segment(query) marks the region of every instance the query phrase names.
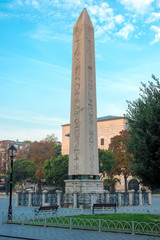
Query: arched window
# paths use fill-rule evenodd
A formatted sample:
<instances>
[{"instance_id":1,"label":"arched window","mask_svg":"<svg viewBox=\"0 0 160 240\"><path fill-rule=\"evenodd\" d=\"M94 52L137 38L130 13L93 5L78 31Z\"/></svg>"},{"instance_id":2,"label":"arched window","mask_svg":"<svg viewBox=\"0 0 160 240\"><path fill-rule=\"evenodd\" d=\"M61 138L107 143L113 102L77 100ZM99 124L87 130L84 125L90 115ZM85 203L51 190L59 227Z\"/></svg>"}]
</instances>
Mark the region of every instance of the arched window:
<instances>
[{"instance_id":1,"label":"arched window","mask_svg":"<svg viewBox=\"0 0 160 240\"><path fill-rule=\"evenodd\" d=\"M135 179L133 179L129 181L128 186L128 190L133 190L138 191L139 189L139 184L137 180Z\"/></svg>"}]
</instances>

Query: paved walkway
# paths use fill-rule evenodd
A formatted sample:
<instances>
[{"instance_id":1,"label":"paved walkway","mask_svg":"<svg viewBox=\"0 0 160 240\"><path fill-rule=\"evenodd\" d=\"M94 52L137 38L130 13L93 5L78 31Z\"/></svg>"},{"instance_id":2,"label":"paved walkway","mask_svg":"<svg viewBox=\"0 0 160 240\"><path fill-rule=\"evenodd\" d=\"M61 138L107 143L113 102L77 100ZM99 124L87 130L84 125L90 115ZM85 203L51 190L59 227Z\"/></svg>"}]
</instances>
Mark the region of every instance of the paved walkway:
<instances>
[{"instance_id":1,"label":"paved walkway","mask_svg":"<svg viewBox=\"0 0 160 240\"><path fill-rule=\"evenodd\" d=\"M101 239L102 240L131 240L159 240L160 238L158 237L143 236L135 235L124 234L114 233L94 232L93 231L73 230L54 228L37 227L29 226L7 225L5 223L4 225L0 225L0 240L5 239L11 239L13 240L13 238L7 238L1 237L1 235L5 235L12 236L21 237L20 239L25 238L23 239L48 240L97 240Z\"/></svg>"},{"instance_id":2,"label":"paved walkway","mask_svg":"<svg viewBox=\"0 0 160 240\"><path fill-rule=\"evenodd\" d=\"M49 240L100 240L98 239L105 240L156 240L160 240L160 238L158 237L147 236L133 235L127 234L96 232L92 231L76 230L72 230L56 228L30 226L12 225L6 224L2 224L2 211L7 212L8 208L8 201L4 200L5 199L0 199L0 240L6 240L20 239ZM153 207L155 207L159 204L160 200L160 198L156 198L155 201L155 205L153 201ZM24 212L28 211L28 208L23 207L19 207L17 210ZM29 211L33 210L29 207ZM14 205L14 200L13 203Z\"/></svg>"}]
</instances>

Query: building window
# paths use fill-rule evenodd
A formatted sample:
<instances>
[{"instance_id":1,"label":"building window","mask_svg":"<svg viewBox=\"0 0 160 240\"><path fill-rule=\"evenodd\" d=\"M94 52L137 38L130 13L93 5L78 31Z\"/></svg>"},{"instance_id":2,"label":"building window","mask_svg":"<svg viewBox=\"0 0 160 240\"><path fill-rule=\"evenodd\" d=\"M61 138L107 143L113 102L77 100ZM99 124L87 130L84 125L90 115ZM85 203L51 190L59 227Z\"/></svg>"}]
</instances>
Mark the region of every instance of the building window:
<instances>
[{"instance_id":1,"label":"building window","mask_svg":"<svg viewBox=\"0 0 160 240\"><path fill-rule=\"evenodd\" d=\"M104 145L104 138L102 138L101 141L101 145Z\"/></svg>"},{"instance_id":2,"label":"building window","mask_svg":"<svg viewBox=\"0 0 160 240\"><path fill-rule=\"evenodd\" d=\"M101 127L101 133L105 132L104 131L104 129L102 125Z\"/></svg>"},{"instance_id":3,"label":"building window","mask_svg":"<svg viewBox=\"0 0 160 240\"><path fill-rule=\"evenodd\" d=\"M112 132L114 131L114 127L112 125L110 128L111 133Z\"/></svg>"}]
</instances>

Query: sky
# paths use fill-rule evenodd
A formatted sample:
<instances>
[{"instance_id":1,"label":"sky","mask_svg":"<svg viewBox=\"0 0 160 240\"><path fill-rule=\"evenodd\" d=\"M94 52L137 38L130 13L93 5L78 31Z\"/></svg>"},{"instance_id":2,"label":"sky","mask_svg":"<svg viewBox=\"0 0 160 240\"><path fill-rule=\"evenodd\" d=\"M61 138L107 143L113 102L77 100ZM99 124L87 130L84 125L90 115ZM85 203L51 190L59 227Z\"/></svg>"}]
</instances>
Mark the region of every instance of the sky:
<instances>
[{"instance_id":1,"label":"sky","mask_svg":"<svg viewBox=\"0 0 160 240\"><path fill-rule=\"evenodd\" d=\"M62 125L70 122L71 77L72 57L72 43L73 27L84 7L86 8L94 25L95 39L96 75L97 97L97 117L108 116L106 115L122 116L126 113L127 105L126 100L133 101L139 97L141 82L145 83L152 81L151 76L153 73L158 79L160 76L160 0L88 0L0 0L0 140L17 140L22 141L26 140L37 141L43 140L48 135L54 134L60 142L62 135Z\"/></svg>"}]
</instances>

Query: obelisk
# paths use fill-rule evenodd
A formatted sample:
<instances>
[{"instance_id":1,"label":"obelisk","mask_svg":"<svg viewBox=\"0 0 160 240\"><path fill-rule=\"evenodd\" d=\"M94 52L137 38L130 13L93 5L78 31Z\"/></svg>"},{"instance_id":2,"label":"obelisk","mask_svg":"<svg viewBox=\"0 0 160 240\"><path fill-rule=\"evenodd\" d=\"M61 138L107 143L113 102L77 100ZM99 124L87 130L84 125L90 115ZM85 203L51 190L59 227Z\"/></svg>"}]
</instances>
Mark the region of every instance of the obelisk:
<instances>
[{"instance_id":1,"label":"obelisk","mask_svg":"<svg viewBox=\"0 0 160 240\"><path fill-rule=\"evenodd\" d=\"M74 26L73 33L73 42L72 65L72 75L71 98L71 106L70 129L70 142L69 165L69 180L65 181L66 183L66 192L74 192L75 189L81 191L83 193L95 190L95 186L100 185L99 187L102 191L103 185L102 181L99 181L99 168L98 155L97 132L97 118L96 95L95 59L94 30L93 25L86 9L84 8L77 21Z\"/></svg>"}]
</instances>

